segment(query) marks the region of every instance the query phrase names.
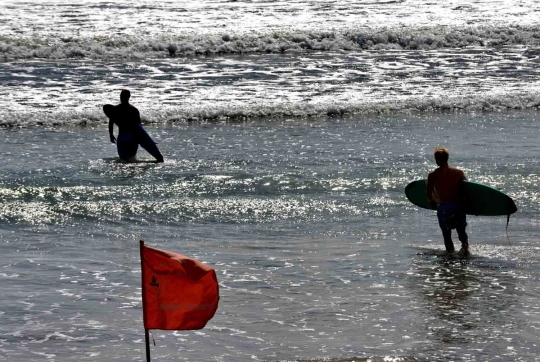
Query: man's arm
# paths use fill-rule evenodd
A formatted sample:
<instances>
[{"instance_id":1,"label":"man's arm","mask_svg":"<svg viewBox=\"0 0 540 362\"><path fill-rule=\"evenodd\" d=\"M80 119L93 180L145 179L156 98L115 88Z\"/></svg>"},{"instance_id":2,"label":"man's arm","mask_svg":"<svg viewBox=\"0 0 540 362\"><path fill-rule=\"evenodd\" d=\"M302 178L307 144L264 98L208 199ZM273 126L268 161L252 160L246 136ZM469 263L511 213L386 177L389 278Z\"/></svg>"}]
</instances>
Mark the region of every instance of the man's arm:
<instances>
[{"instance_id":1,"label":"man's arm","mask_svg":"<svg viewBox=\"0 0 540 362\"><path fill-rule=\"evenodd\" d=\"M428 201L432 202L434 201L433 198L434 185L433 174L430 173L428 176L426 188L426 194Z\"/></svg>"},{"instance_id":2,"label":"man's arm","mask_svg":"<svg viewBox=\"0 0 540 362\"><path fill-rule=\"evenodd\" d=\"M113 133L114 126L114 122L111 120L109 120L109 132L110 140L112 143L116 143L116 139Z\"/></svg>"},{"instance_id":3,"label":"man's arm","mask_svg":"<svg viewBox=\"0 0 540 362\"><path fill-rule=\"evenodd\" d=\"M432 209L437 209L437 204L435 200L433 198L433 194L435 190L435 176L433 173L429 173L426 188L426 196L429 202Z\"/></svg>"}]
</instances>

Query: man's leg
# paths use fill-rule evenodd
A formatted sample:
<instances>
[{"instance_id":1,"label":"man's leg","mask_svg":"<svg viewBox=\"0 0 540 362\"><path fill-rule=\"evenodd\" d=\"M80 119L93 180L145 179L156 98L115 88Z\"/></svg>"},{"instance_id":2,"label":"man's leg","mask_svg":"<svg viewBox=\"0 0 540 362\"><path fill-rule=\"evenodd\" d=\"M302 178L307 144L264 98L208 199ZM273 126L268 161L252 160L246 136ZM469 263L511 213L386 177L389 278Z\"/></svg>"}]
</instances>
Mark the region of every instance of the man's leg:
<instances>
[{"instance_id":1,"label":"man's leg","mask_svg":"<svg viewBox=\"0 0 540 362\"><path fill-rule=\"evenodd\" d=\"M455 250L451 235L451 214L445 211L445 205L438 205L437 216L440 228L442 232L445 246L448 253L453 253Z\"/></svg>"},{"instance_id":2,"label":"man's leg","mask_svg":"<svg viewBox=\"0 0 540 362\"><path fill-rule=\"evenodd\" d=\"M465 229L466 229L466 226L458 226L456 229L459 239L461 242L462 246L462 250L464 250L464 252L468 252L469 251L468 236Z\"/></svg>"},{"instance_id":3,"label":"man's leg","mask_svg":"<svg viewBox=\"0 0 540 362\"><path fill-rule=\"evenodd\" d=\"M452 253L455 251L455 250L451 235L451 229L443 228L441 228L441 229L443 236L445 247L447 252Z\"/></svg>"},{"instance_id":4,"label":"man's leg","mask_svg":"<svg viewBox=\"0 0 540 362\"><path fill-rule=\"evenodd\" d=\"M461 214L457 215L458 221L456 226L456 230L458 234L458 237L462 244L460 253L464 256L468 256L469 254L469 249L468 236L466 232L467 221L466 220L466 215L463 213L459 213Z\"/></svg>"}]
</instances>

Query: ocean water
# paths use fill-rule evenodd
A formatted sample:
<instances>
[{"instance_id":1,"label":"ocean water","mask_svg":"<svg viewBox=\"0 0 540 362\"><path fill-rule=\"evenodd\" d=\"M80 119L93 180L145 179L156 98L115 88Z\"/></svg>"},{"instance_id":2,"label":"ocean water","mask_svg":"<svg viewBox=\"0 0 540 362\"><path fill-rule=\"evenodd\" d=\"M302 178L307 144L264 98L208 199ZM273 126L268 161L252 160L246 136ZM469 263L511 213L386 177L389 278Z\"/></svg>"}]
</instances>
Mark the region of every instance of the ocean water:
<instances>
[{"instance_id":1,"label":"ocean water","mask_svg":"<svg viewBox=\"0 0 540 362\"><path fill-rule=\"evenodd\" d=\"M305 1L54 1L0 1L0 271L0 361L145 361L141 304L139 242L193 257L216 268L222 301L214 318L200 331L153 331L152 360L167 361L540 361L540 261L538 108L540 104L540 39L538 2L489 0L432 2L415 0ZM506 217L468 217L472 256L464 260L446 256L435 213L417 208L405 199L404 186L433 170L432 150L441 144L451 150L451 163L464 170L468 178L503 190L514 199L519 209L506 228ZM149 133L156 139L166 160L163 164L149 163L150 156L140 150L140 163L121 164L109 139L102 104L118 102L121 88L129 88Z\"/></svg>"}]
</instances>

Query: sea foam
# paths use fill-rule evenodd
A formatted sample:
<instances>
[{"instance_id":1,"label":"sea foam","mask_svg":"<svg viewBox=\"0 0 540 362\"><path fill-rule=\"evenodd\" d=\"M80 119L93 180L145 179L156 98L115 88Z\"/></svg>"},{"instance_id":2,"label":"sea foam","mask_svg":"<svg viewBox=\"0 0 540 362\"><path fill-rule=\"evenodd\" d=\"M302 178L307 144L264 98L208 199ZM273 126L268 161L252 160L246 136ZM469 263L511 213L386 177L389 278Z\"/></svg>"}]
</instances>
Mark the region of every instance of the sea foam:
<instances>
[{"instance_id":1,"label":"sea foam","mask_svg":"<svg viewBox=\"0 0 540 362\"><path fill-rule=\"evenodd\" d=\"M83 58L100 60L153 59L179 56L225 54L270 53L280 53L294 51L351 51L393 49L416 50L432 50L448 48L461 48L473 46L489 47L512 46L540 46L540 28L530 26L438 27L422 28L401 28L326 30L284 30L265 33L245 33L166 35L148 38L135 36L105 36L83 37L69 36L55 39L29 36L0 36L0 59L6 61L35 58L48 59L78 59Z\"/></svg>"},{"instance_id":2,"label":"sea foam","mask_svg":"<svg viewBox=\"0 0 540 362\"><path fill-rule=\"evenodd\" d=\"M161 108L146 107L141 109L143 114L142 121L146 124L169 124L193 122L239 122L260 120L275 121L287 119L302 119L336 117L356 117L391 114L427 114L431 112L493 112L509 110L535 110L540 108L540 94L536 92L505 93L486 95L472 95L449 97L421 97L398 100L387 100L363 102L337 102L329 101L316 103L294 102L245 104L241 103L222 105L203 103L189 106ZM35 110L11 112L0 111L0 128L39 126L51 127L64 126L94 126L105 125L108 121L99 108L79 111L59 111L39 112Z\"/></svg>"}]
</instances>

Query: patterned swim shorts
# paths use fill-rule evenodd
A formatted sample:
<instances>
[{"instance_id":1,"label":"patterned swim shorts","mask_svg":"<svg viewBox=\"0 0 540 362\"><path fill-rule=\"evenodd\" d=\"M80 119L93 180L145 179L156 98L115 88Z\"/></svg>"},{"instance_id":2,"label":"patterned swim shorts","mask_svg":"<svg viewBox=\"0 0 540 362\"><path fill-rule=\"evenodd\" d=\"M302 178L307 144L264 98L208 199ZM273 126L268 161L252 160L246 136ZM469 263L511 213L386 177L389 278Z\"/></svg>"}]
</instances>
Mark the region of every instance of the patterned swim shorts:
<instances>
[{"instance_id":1,"label":"patterned swim shorts","mask_svg":"<svg viewBox=\"0 0 540 362\"><path fill-rule=\"evenodd\" d=\"M467 226L466 216L462 209L461 205L457 203L448 203L446 204L439 204L437 208L437 215L439 223L440 228L444 230L449 230L454 229L458 227L463 227L463 228Z\"/></svg>"}]
</instances>

